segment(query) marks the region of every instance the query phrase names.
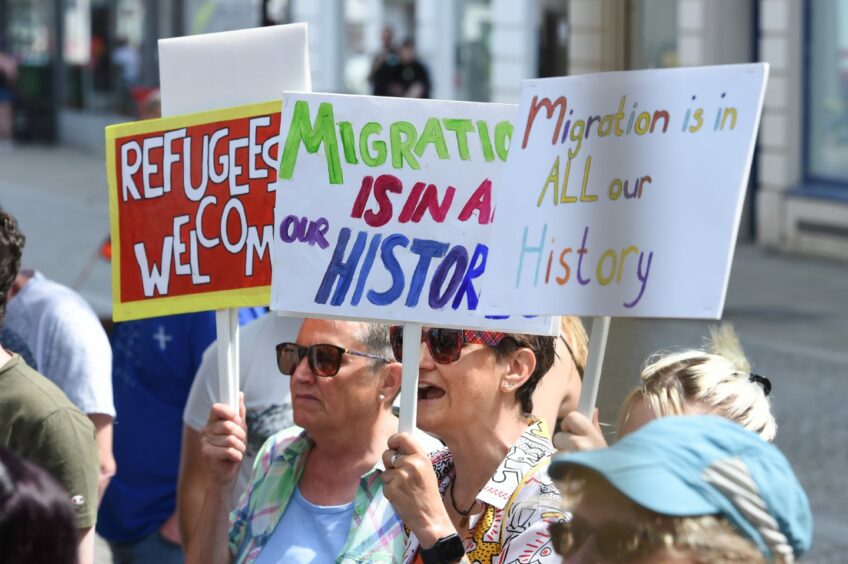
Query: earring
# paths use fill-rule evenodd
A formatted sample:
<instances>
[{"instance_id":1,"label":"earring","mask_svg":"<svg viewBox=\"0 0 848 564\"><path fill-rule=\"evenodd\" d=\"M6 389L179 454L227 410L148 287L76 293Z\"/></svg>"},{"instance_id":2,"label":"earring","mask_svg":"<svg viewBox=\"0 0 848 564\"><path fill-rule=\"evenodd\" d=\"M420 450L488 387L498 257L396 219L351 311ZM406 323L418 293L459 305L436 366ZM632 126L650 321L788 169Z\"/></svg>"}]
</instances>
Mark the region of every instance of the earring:
<instances>
[{"instance_id":1,"label":"earring","mask_svg":"<svg viewBox=\"0 0 848 564\"><path fill-rule=\"evenodd\" d=\"M379 394L379 400L382 401L385 399L385 395L383 394Z\"/></svg>"},{"instance_id":2,"label":"earring","mask_svg":"<svg viewBox=\"0 0 848 564\"><path fill-rule=\"evenodd\" d=\"M503 391L509 391L512 389L512 385L508 383L504 383L502 386Z\"/></svg>"}]
</instances>

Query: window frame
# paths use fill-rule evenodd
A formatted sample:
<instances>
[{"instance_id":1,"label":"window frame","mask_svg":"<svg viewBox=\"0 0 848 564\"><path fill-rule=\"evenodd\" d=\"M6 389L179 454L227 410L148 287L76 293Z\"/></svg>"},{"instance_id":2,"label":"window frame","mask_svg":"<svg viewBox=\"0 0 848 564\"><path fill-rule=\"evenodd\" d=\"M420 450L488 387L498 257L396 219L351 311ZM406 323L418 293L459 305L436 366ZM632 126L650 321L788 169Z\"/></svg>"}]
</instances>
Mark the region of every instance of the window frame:
<instances>
[{"instance_id":1,"label":"window frame","mask_svg":"<svg viewBox=\"0 0 848 564\"><path fill-rule=\"evenodd\" d=\"M801 115L803 132L801 149L802 157L801 186L791 192L808 197L832 200L842 200L848 202L848 176L842 179L814 174L811 169L811 130L813 112L812 105L812 88L811 81L812 77L813 39L813 0L806 0L803 4L802 75L802 102Z\"/></svg>"}]
</instances>

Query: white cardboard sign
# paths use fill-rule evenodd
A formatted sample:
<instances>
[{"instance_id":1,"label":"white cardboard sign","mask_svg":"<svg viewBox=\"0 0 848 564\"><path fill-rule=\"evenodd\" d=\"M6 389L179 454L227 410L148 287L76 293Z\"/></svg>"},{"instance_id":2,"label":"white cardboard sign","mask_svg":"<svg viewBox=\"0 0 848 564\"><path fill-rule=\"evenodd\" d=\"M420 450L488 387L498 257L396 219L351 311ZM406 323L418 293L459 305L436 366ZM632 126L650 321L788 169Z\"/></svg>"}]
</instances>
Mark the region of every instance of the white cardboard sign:
<instances>
[{"instance_id":1,"label":"white cardboard sign","mask_svg":"<svg viewBox=\"0 0 848 564\"><path fill-rule=\"evenodd\" d=\"M221 109L281 99L284 90L310 91L311 87L306 24L300 23L173 38L159 40L160 79L163 117Z\"/></svg>"},{"instance_id":2,"label":"white cardboard sign","mask_svg":"<svg viewBox=\"0 0 848 564\"><path fill-rule=\"evenodd\" d=\"M479 293L490 256L485 241L492 226L495 185L507 155L515 106L505 105L320 94L285 93L282 119L280 164L272 260L272 309L300 315L421 323L452 327L487 328L548 334L557 330L553 318L516 316L490 319L479 308Z\"/></svg>"},{"instance_id":3,"label":"white cardboard sign","mask_svg":"<svg viewBox=\"0 0 848 564\"><path fill-rule=\"evenodd\" d=\"M499 186L497 205L499 220L490 240L491 256L483 293L484 308L507 312L596 316L717 318L721 316L763 100L768 69L766 63L709 67L622 72L524 81L509 158Z\"/></svg>"}]
</instances>

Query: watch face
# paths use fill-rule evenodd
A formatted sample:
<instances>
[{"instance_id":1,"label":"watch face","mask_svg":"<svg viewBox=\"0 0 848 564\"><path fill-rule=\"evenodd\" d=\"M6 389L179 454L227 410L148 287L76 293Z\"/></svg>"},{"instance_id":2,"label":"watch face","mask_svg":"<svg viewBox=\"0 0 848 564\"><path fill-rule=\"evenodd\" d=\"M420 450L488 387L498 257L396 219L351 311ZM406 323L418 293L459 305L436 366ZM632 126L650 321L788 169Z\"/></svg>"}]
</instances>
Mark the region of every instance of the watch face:
<instances>
[{"instance_id":1,"label":"watch face","mask_svg":"<svg viewBox=\"0 0 848 564\"><path fill-rule=\"evenodd\" d=\"M452 562L460 560L465 554L465 549L462 540L456 533L447 537L440 539L436 544L436 548L439 555L443 562Z\"/></svg>"}]
</instances>

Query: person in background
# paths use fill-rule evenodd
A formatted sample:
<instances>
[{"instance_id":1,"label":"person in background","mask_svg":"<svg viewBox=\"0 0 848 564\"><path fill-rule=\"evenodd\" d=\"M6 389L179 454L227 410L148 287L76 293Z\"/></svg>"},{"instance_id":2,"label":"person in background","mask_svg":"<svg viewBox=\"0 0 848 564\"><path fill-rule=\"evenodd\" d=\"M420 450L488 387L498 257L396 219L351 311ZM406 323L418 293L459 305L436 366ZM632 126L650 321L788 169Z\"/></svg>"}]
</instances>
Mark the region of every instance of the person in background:
<instances>
[{"instance_id":1,"label":"person in background","mask_svg":"<svg viewBox=\"0 0 848 564\"><path fill-rule=\"evenodd\" d=\"M408 432L392 435L383 454L385 493L411 534L401 562L473 562L505 564L518 561L540 563L554 562L546 522L565 518L559 508L559 495L545 472L554 450L545 423L533 416L533 392L540 378L550 370L554 355L554 337L453 329L425 328L422 337L417 410L419 428L442 439L448 448L429 454ZM400 325L392 328L392 348L396 359L401 362L404 335Z\"/></svg>"},{"instance_id":2,"label":"person in background","mask_svg":"<svg viewBox=\"0 0 848 564\"><path fill-rule=\"evenodd\" d=\"M564 497L564 509L571 511L571 518L551 525L552 544L566 563L605 563L619 562L665 564L737 563L755 564L769 562L788 564L796 562L812 545L812 517L807 497L788 462L778 449L756 434L723 417L704 415L664 417L653 421L626 436L610 448L557 455L549 469Z\"/></svg>"},{"instance_id":3,"label":"person in background","mask_svg":"<svg viewBox=\"0 0 848 564\"><path fill-rule=\"evenodd\" d=\"M556 341L554 362L552 368L539 382L533 395L534 415L546 421L551 433L558 429L564 417L569 413L577 409L582 387L582 379L588 353L588 336L579 317L571 316L562 316L560 334Z\"/></svg>"},{"instance_id":4,"label":"person in background","mask_svg":"<svg viewBox=\"0 0 848 564\"><path fill-rule=\"evenodd\" d=\"M77 533L73 505L61 485L35 464L29 462L0 445L0 551L6 564L75 564L77 560Z\"/></svg>"},{"instance_id":5,"label":"person in background","mask_svg":"<svg viewBox=\"0 0 848 564\"><path fill-rule=\"evenodd\" d=\"M391 27L385 26L381 33L381 39L382 45L381 49L374 57L368 79L372 86L372 93L376 96L384 96L389 95L389 84L394 74L399 63L397 50L394 44L394 34Z\"/></svg>"},{"instance_id":6,"label":"person in background","mask_svg":"<svg viewBox=\"0 0 848 564\"><path fill-rule=\"evenodd\" d=\"M108 338L98 318L88 303L72 289L48 279L38 271L23 270L18 273L10 290L6 316L7 326L22 337L34 354L40 372L56 384L75 405L89 417L95 425L100 464L100 477L99 490L101 497L115 471L115 463L112 450L113 419L115 415L112 392L111 370L112 354Z\"/></svg>"},{"instance_id":7,"label":"person in background","mask_svg":"<svg viewBox=\"0 0 848 564\"><path fill-rule=\"evenodd\" d=\"M618 427L620 436L630 433L657 417L690 414L712 414L725 417L742 425L768 441L772 441L776 434L777 426L768 397L771 391L771 382L766 378L751 372L750 365L731 326L726 324L711 330L711 337L706 350L695 349L652 357L642 372L640 386L629 393L621 406ZM606 442L597 424L592 422L575 410L568 414L562 424L562 432L554 436L554 443L562 450L583 450L606 447Z\"/></svg>"},{"instance_id":8,"label":"person in background","mask_svg":"<svg viewBox=\"0 0 848 564\"><path fill-rule=\"evenodd\" d=\"M206 493L195 535L188 547L189 563L250 562L398 562L406 540L402 524L383 493L384 468L380 456L388 436L397 431L398 420L392 413L392 403L400 388L401 364L389 360L388 326L379 324L311 319L304 321L296 342L281 342L276 347L279 371L290 377L295 427L275 433L259 451L251 480L239 506L227 520L227 506L247 441L243 403L240 416L223 404L214 405L203 433L203 453L212 479Z\"/></svg>"},{"instance_id":9,"label":"person in background","mask_svg":"<svg viewBox=\"0 0 848 564\"><path fill-rule=\"evenodd\" d=\"M420 62L415 50L414 42L408 38L403 42L399 51L399 63L392 75L388 89L389 95L411 98L431 98L431 86L429 72L424 64Z\"/></svg>"},{"instance_id":10,"label":"person in background","mask_svg":"<svg viewBox=\"0 0 848 564\"><path fill-rule=\"evenodd\" d=\"M65 488L66 498L73 506L76 530L75 545L79 564L91 564L93 560L98 486L98 451L93 423L75 406L55 384L31 368L16 354L11 354L0 346L0 444L43 468ZM8 293L17 275L25 239L13 217L0 211L0 325L3 325ZM12 508L11 504L0 503L0 514ZM2 560L6 560L10 552L2 549ZM56 543L60 534L58 528Z\"/></svg>"},{"instance_id":11,"label":"person in background","mask_svg":"<svg viewBox=\"0 0 848 564\"><path fill-rule=\"evenodd\" d=\"M248 442L227 510L233 509L250 480L255 457L262 446L271 435L293 425L293 419L289 377L280 373L275 352L276 345L281 342L294 342L303 322L301 318L291 318L269 313L240 330L239 386L244 396ZM192 534L200 514L206 490L211 483L209 471L201 450L201 434L213 405L218 402L218 346L216 341L205 351L190 390L183 414L183 430L178 485L178 513L181 536L185 547L190 544Z\"/></svg>"},{"instance_id":12,"label":"person in background","mask_svg":"<svg viewBox=\"0 0 848 564\"><path fill-rule=\"evenodd\" d=\"M141 75L141 55L139 49L125 38L122 38L118 40L111 57L112 63L117 66L120 70L121 83L124 88L132 87L138 83Z\"/></svg>"},{"instance_id":13,"label":"person in background","mask_svg":"<svg viewBox=\"0 0 848 564\"><path fill-rule=\"evenodd\" d=\"M215 312L208 311L115 323L112 334L114 399L118 416L115 422L114 448L117 470L104 496L99 510L97 532L109 542L115 564L138 564L152 562L159 564L181 563L184 559L176 512L177 485L183 410L203 352L216 337ZM264 314L264 308L245 308L239 311L240 323L247 323Z\"/></svg>"}]
</instances>

